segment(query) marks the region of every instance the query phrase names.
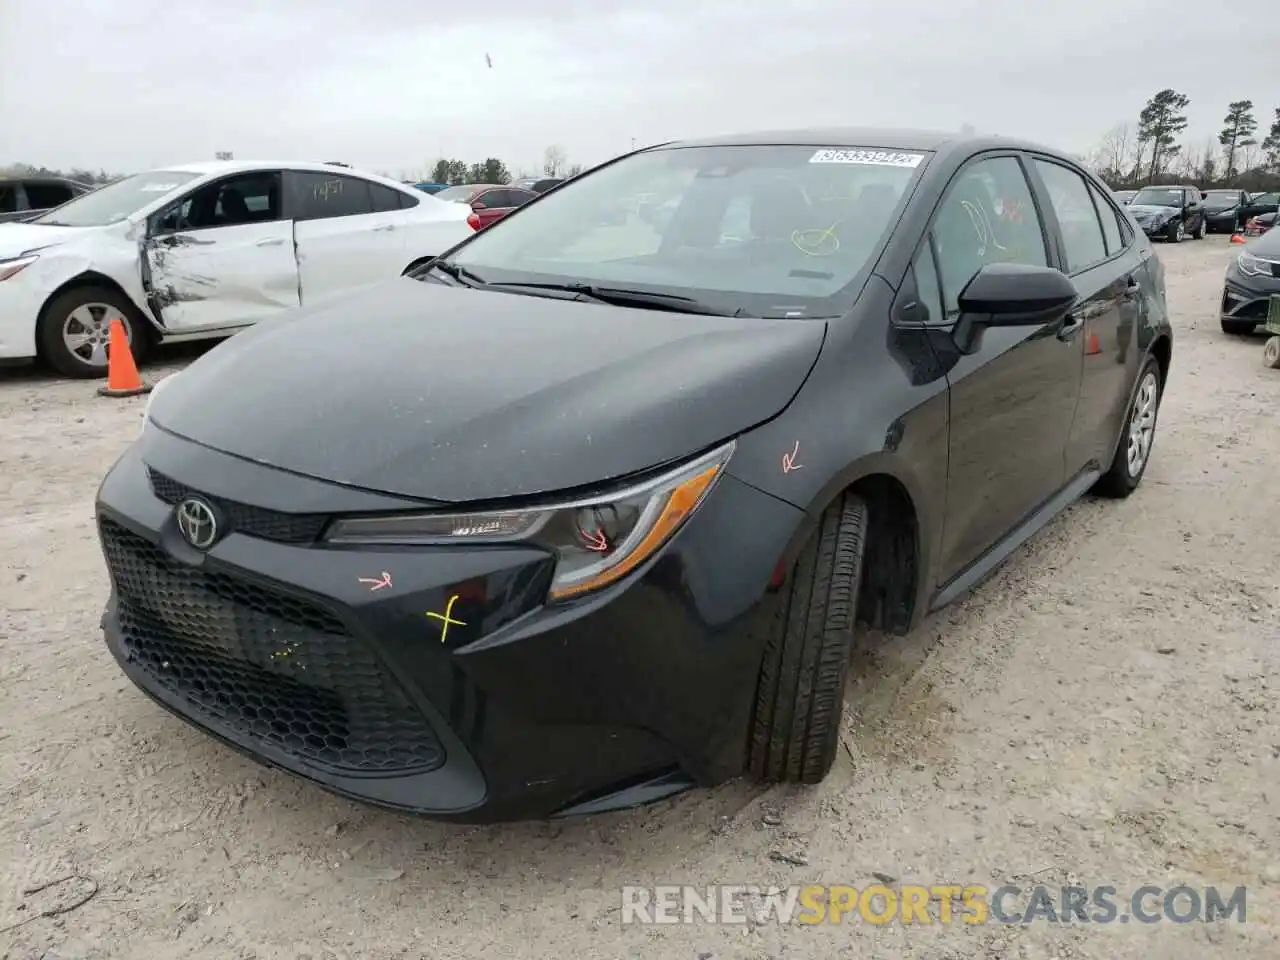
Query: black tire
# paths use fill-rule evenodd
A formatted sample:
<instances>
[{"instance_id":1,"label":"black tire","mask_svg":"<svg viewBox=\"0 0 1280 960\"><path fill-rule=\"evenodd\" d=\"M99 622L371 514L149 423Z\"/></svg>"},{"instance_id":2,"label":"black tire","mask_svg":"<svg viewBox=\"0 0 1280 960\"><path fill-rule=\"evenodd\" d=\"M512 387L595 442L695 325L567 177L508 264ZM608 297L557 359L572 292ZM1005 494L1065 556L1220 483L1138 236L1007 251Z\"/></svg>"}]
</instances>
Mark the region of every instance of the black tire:
<instances>
[{"instance_id":1,"label":"black tire","mask_svg":"<svg viewBox=\"0 0 1280 960\"><path fill-rule=\"evenodd\" d=\"M1200 222L1194 235L1194 239L1199 239L1201 240L1206 238L1208 230L1207 221L1202 217Z\"/></svg>"},{"instance_id":2,"label":"black tire","mask_svg":"<svg viewBox=\"0 0 1280 960\"><path fill-rule=\"evenodd\" d=\"M1235 336L1251 335L1258 323L1253 320L1244 320L1222 317L1220 321L1222 331L1227 334Z\"/></svg>"},{"instance_id":3,"label":"black tire","mask_svg":"<svg viewBox=\"0 0 1280 960\"><path fill-rule=\"evenodd\" d=\"M1185 226L1181 219L1176 219L1168 225L1165 234L1165 238L1167 242L1178 243L1181 239L1185 239ZM1182 237L1179 236L1179 231L1182 231Z\"/></svg>"},{"instance_id":4,"label":"black tire","mask_svg":"<svg viewBox=\"0 0 1280 960\"><path fill-rule=\"evenodd\" d=\"M99 304L114 308L122 317L135 361L140 362L150 346L149 327L130 300L120 292L109 287L85 285L72 288L54 297L45 304L37 323L37 342L41 357L58 372L68 377L89 379L106 377L107 363L93 364L72 351L64 342L62 326L72 312L86 305Z\"/></svg>"},{"instance_id":5,"label":"black tire","mask_svg":"<svg viewBox=\"0 0 1280 960\"><path fill-rule=\"evenodd\" d=\"M867 525L867 507L862 499L847 493L823 514L816 535L806 546L791 570L779 610L769 629L762 660L749 745L749 766L753 777L767 782L819 783L831 768L838 748L844 696L848 678Z\"/></svg>"},{"instance_id":6,"label":"black tire","mask_svg":"<svg viewBox=\"0 0 1280 960\"><path fill-rule=\"evenodd\" d=\"M1101 496L1119 499L1127 497L1138 487L1149 463L1158 423L1159 405L1163 397L1163 387L1158 361L1153 357L1148 357L1142 368L1126 414L1122 431L1111 466L1095 485L1092 491ZM1135 474L1131 467L1128 454L1132 423L1139 410L1145 382L1154 375L1154 408L1152 412L1151 433L1147 452Z\"/></svg>"}]
</instances>

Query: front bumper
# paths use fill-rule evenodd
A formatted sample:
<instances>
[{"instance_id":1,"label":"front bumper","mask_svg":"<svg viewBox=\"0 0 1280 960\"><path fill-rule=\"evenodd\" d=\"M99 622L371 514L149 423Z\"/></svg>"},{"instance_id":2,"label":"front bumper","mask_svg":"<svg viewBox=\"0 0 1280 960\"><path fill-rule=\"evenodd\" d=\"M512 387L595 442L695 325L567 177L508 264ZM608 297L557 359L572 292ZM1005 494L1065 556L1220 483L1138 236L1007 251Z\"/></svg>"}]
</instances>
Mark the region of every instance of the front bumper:
<instances>
[{"instance_id":1,"label":"front bumper","mask_svg":"<svg viewBox=\"0 0 1280 960\"><path fill-rule=\"evenodd\" d=\"M1172 220L1147 219L1147 220L1137 220L1139 226L1147 237L1154 239L1163 238L1167 236Z\"/></svg>"},{"instance_id":2,"label":"front bumper","mask_svg":"<svg viewBox=\"0 0 1280 960\"><path fill-rule=\"evenodd\" d=\"M38 317L45 299L53 288L45 288L35 281L38 263L5 280L0 282L0 361L32 359L36 356L36 329Z\"/></svg>"},{"instance_id":3,"label":"front bumper","mask_svg":"<svg viewBox=\"0 0 1280 960\"><path fill-rule=\"evenodd\" d=\"M755 622L777 598L766 589L777 560L804 518L801 512L726 475L695 516L644 570L602 594L559 608L542 605L552 568L548 554L522 547L337 549L315 542L327 514L414 506L326 484L230 458L150 427L110 471L99 491L96 516L113 587L103 624L107 644L131 681L169 710L257 760L292 772L348 797L437 818L476 822L547 817L634 805L696 784L710 785L741 773L762 644ZM174 503L196 490L215 502L233 529L204 554L191 549L177 532ZM450 596L459 596L448 635L426 612L443 612ZM386 570L393 586L372 589Z\"/></svg>"},{"instance_id":4,"label":"front bumper","mask_svg":"<svg viewBox=\"0 0 1280 960\"><path fill-rule=\"evenodd\" d=\"M1280 276L1262 277L1247 275L1241 272L1233 261L1225 277L1220 309L1222 318L1234 320L1253 320L1259 324L1265 322L1271 295L1280 295Z\"/></svg>"}]
</instances>

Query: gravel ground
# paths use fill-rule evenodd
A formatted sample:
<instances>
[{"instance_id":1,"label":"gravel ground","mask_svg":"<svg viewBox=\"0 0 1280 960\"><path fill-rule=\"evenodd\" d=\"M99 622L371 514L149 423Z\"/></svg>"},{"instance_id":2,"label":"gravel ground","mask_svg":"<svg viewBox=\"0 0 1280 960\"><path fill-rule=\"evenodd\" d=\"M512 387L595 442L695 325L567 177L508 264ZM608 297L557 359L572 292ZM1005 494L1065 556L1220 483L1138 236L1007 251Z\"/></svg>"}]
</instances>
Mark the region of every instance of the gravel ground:
<instances>
[{"instance_id":1,"label":"gravel ground","mask_svg":"<svg viewBox=\"0 0 1280 960\"><path fill-rule=\"evenodd\" d=\"M92 495L101 476L140 426L142 402L98 399L91 385L0 373L0 930L0 958L549 958L1052 958L1280 957L1280 607L1277 494L1280 373L1262 367L1262 339L1225 338L1214 315L1228 246L1211 239L1162 248L1177 336L1173 372L1144 488L1128 502L1082 501L1022 550L999 575L913 633L861 654L847 707L846 748L828 781L814 790L762 790L739 782L634 812L572 822L481 828L447 827L363 808L241 758L161 711L125 680L103 646L97 625L108 584L92 526ZM874 925L851 917L840 925L622 925L620 888L626 883L871 884L876 872L902 883L1112 884L1124 894L1141 886L1248 887L1248 923ZM97 896L61 916L38 916L92 889ZM85 877L33 895L23 890L73 873Z\"/></svg>"}]
</instances>

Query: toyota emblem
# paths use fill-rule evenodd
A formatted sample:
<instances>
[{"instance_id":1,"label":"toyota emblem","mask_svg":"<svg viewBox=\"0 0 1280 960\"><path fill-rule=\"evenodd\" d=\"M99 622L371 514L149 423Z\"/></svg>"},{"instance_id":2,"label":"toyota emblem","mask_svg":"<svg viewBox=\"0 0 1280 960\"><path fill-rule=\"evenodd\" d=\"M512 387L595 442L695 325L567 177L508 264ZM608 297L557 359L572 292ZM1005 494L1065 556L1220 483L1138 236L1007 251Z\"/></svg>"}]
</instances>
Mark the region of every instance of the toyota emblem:
<instances>
[{"instance_id":1,"label":"toyota emblem","mask_svg":"<svg viewBox=\"0 0 1280 960\"><path fill-rule=\"evenodd\" d=\"M219 534L217 519L212 507L206 501L195 498L188 498L181 503L177 510L177 526L184 539L193 547L204 551L213 545Z\"/></svg>"}]
</instances>

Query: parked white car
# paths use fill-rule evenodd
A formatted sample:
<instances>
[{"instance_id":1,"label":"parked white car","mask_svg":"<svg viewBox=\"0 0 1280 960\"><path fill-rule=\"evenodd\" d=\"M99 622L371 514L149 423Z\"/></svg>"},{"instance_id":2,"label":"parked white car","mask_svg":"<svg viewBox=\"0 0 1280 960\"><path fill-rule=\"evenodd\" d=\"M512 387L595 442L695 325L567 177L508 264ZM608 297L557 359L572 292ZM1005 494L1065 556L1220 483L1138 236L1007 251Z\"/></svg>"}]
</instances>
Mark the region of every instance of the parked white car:
<instances>
[{"instance_id":1,"label":"parked white car","mask_svg":"<svg viewBox=\"0 0 1280 960\"><path fill-rule=\"evenodd\" d=\"M106 373L108 334L112 320L122 318L136 357L156 343L222 337L300 305L401 274L413 265L442 254L472 234L466 206L443 202L393 180L327 164L225 161L185 165L129 176L78 198L28 222L0 224L0 361L40 357L66 376L93 377Z\"/></svg>"}]
</instances>

